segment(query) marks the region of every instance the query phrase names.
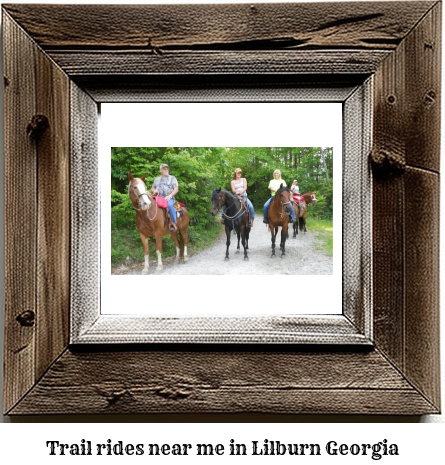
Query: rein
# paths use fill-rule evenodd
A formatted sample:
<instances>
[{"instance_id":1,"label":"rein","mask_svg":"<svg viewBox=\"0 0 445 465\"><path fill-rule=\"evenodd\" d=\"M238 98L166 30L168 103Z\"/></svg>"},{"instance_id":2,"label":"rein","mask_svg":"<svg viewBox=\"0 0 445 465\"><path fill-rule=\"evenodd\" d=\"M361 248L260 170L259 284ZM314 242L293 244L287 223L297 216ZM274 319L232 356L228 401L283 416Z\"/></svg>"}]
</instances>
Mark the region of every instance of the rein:
<instances>
[{"instance_id":1,"label":"rein","mask_svg":"<svg viewBox=\"0 0 445 465\"><path fill-rule=\"evenodd\" d=\"M280 216L280 222L281 224L284 214L285 216L284 207L286 205L291 204L291 201L285 202L280 201L281 209L281 211L279 211L275 205L276 199L274 199L273 203L272 203L275 210ZM279 194L277 193L275 197ZM281 193L280 196L281 198Z\"/></svg>"},{"instance_id":2,"label":"rein","mask_svg":"<svg viewBox=\"0 0 445 465\"><path fill-rule=\"evenodd\" d=\"M137 195L134 190L130 182L128 189L129 194L131 192L136 199L137 205L140 207L140 203L139 198L143 196L143 195L147 195L152 204L154 200L154 202L156 206L155 209L155 214L153 218L149 218L149 209L147 209L146 214L147 218L151 221L152 221L156 218L158 210L157 201L155 201L148 191L145 192L141 194ZM142 209L141 208L137 208L133 205L133 209L136 211L142 211Z\"/></svg>"},{"instance_id":3,"label":"rein","mask_svg":"<svg viewBox=\"0 0 445 465\"><path fill-rule=\"evenodd\" d=\"M247 211L243 209L243 206L240 201L240 208L234 216L228 216L224 211L222 214L225 219L232 221L232 228L234 231L235 227L235 221L243 216L246 212ZM218 213L222 208L221 204L221 200L222 194L220 193L218 197L219 204ZM228 205L226 205L226 211L235 205L236 199L235 199L232 204ZM227 200L226 197L225 200Z\"/></svg>"}]
</instances>

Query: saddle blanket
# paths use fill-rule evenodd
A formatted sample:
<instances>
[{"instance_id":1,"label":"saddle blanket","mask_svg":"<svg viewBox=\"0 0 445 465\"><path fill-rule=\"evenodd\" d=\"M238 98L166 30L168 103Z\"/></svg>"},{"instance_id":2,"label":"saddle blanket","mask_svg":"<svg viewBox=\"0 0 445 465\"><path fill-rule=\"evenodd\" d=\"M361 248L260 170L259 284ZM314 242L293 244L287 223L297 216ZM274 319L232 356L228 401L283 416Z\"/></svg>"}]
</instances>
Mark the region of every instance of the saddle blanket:
<instances>
[{"instance_id":1,"label":"saddle blanket","mask_svg":"<svg viewBox=\"0 0 445 465\"><path fill-rule=\"evenodd\" d=\"M159 208L167 209L168 207L168 203L164 197L160 196L153 196L154 199L156 199L157 204ZM174 205L176 211L182 211L182 208L186 205L175 200Z\"/></svg>"},{"instance_id":2,"label":"saddle blanket","mask_svg":"<svg viewBox=\"0 0 445 465\"><path fill-rule=\"evenodd\" d=\"M294 195L293 197L294 201L298 204L302 201L303 201L303 197L300 195Z\"/></svg>"}]
</instances>

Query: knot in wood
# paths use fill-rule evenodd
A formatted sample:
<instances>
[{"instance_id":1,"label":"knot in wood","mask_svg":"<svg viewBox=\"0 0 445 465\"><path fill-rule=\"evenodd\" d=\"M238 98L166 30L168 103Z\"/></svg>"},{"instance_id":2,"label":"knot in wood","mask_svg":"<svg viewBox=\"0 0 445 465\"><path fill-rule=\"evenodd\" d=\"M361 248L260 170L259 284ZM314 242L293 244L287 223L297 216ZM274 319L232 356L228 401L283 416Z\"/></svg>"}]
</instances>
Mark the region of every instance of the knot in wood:
<instances>
[{"instance_id":1,"label":"knot in wood","mask_svg":"<svg viewBox=\"0 0 445 465\"><path fill-rule=\"evenodd\" d=\"M436 92L433 90L429 90L426 95L424 100L427 105L430 105L434 103L436 99Z\"/></svg>"},{"instance_id":2,"label":"knot in wood","mask_svg":"<svg viewBox=\"0 0 445 465\"><path fill-rule=\"evenodd\" d=\"M34 115L31 120L27 127L27 133L31 138L38 141L49 126L49 122L48 118L44 115Z\"/></svg>"},{"instance_id":3,"label":"knot in wood","mask_svg":"<svg viewBox=\"0 0 445 465\"><path fill-rule=\"evenodd\" d=\"M28 310L19 314L16 318L16 319L22 326L29 327L33 326L35 322L35 314L32 310Z\"/></svg>"},{"instance_id":4,"label":"knot in wood","mask_svg":"<svg viewBox=\"0 0 445 465\"><path fill-rule=\"evenodd\" d=\"M401 174L404 172L406 164L405 158L403 153L398 152L397 150L381 149L376 149L371 154L371 161L374 174L383 175L396 175Z\"/></svg>"}]
</instances>

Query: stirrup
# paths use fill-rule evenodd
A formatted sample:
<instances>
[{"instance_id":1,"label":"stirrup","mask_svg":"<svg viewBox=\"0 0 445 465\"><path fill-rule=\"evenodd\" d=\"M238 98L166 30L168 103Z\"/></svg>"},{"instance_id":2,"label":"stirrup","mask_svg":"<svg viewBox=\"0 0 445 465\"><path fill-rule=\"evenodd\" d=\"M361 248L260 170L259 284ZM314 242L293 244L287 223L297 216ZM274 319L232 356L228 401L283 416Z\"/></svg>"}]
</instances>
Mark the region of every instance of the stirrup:
<instances>
[{"instance_id":1,"label":"stirrup","mask_svg":"<svg viewBox=\"0 0 445 465\"><path fill-rule=\"evenodd\" d=\"M175 223L171 223L173 224L169 227L169 231L171 232L173 232L177 231L177 227Z\"/></svg>"}]
</instances>

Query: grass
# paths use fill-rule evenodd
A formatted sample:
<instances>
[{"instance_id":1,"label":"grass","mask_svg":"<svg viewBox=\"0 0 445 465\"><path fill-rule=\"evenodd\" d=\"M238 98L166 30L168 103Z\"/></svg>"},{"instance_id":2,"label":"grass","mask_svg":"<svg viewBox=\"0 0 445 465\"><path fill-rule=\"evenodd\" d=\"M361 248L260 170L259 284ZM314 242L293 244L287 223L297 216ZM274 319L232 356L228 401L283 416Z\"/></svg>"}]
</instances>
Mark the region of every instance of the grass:
<instances>
[{"instance_id":1,"label":"grass","mask_svg":"<svg viewBox=\"0 0 445 465\"><path fill-rule=\"evenodd\" d=\"M111 235L111 263L113 268L134 263L142 263L144 260L143 247L138 233L135 226L128 227L112 228ZM215 222L215 226L209 229L199 231L192 227L189 228L189 239L188 250L189 256L212 245L219 234L223 227ZM170 236L164 236L162 248L162 258L174 257L176 253L175 244ZM154 238L150 238L149 243L149 251L150 257L156 257L155 243Z\"/></svg>"},{"instance_id":2,"label":"grass","mask_svg":"<svg viewBox=\"0 0 445 465\"><path fill-rule=\"evenodd\" d=\"M315 249L324 251L327 256L333 256L333 221L313 218L308 218L307 222L309 225L310 230L315 236L317 241L315 245Z\"/></svg>"}]
</instances>

